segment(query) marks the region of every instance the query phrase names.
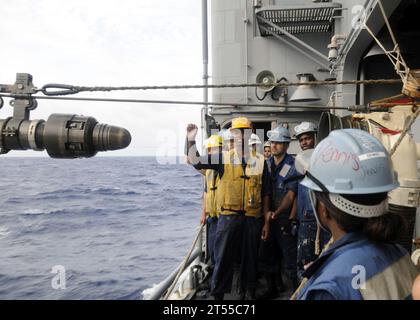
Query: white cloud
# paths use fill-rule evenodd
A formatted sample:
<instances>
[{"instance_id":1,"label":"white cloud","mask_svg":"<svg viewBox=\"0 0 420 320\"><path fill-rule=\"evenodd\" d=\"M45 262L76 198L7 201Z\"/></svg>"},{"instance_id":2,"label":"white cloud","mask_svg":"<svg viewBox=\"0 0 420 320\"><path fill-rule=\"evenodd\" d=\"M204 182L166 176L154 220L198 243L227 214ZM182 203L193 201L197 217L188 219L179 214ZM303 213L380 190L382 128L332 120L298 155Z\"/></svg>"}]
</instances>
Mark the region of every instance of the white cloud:
<instances>
[{"instance_id":1,"label":"white cloud","mask_svg":"<svg viewBox=\"0 0 420 320\"><path fill-rule=\"evenodd\" d=\"M0 23L3 29L0 56L1 66L0 83L13 83L17 72L31 73L37 86L52 82L79 85L149 85L170 84L201 84L201 2L196 0L173 1L169 0L142 1L136 0L115 1L83 0L64 1L42 0L35 1L19 0L1 3ZM158 128L177 132L189 122L200 123L200 106L158 105L53 101L40 100L38 109L32 112L32 118L47 118L50 113L76 113L93 116L101 122L123 126L130 130L133 142L128 149L112 153L114 155L132 155L155 154L156 142L153 138ZM79 94L85 96L172 100L202 100L202 90L119 92L103 94ZM0 118L7 117L13 110L6 105L0 112ZM13 155L26 155L31 152L14 152ZM181 154L183 149L181 144L178 149ZM183 141L182 133L178 140Z\"/></svg>"}]
</instances>

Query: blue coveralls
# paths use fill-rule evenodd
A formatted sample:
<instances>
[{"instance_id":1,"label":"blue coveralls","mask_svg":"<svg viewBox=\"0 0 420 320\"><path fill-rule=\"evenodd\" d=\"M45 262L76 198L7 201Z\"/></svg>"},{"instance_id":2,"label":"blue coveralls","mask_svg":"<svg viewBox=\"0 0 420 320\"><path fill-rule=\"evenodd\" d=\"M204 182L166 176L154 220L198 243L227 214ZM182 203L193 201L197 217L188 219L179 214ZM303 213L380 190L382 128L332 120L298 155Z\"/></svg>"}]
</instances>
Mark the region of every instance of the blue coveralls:
<instances>
[{"instance_id":1,"label":"blue coveralls","mask_svg":"<svg viewBox=\"0 0 420 320\"><path fill-rule=\"evenodd\" d=\"M286 276L289 278L293 286L297 286L297 268L296 264L297 258L297 245L296 236L292 234L291 225L289 219L290 212L292 207L286 212L281 213L277 219L271 222L270 233L269 239L264 243L262 243L261 249L266 252L260 256L263 263L273 266L267 268L273 270L278 264L278 256L280 255ZM297 194L297 180L289 181L291 177L295 177L297 174L294 163L294 157L288 154L286 154L283 160L276 166L274 162L274 158L270 157L267 161L270 173L272 186L272 205L271 209L274 211L278 208L282 200L289 190ZM279 255L274 252L266 248L272 248L277 251Z\"/></svg>"},{"instance_id":2,"label":"blue coveralls","mask_svg":"<svg viewBox=\"0 0 420 320\"><path fill-rule=\"evenodd\" d=\"M310 200L308 190L306 187L299 183L298 186L297 203L298 207L297 210L299 225L298 229L297 252L297 260L298 276L299 280L302 280L305 265L316 260L317 256L315 253L315 245L317 230L317 223ZM330 234L321 228L320 229L320 249L321 251L330 238Z\"/></svg>"},{"instance_id":3,"label":"blue coveralls","mask_svg":"<svg viewBox=\"0 0 420 320\"><path fill-rule=\"evenodd\" d=\"M392 243L374 243L368 240L364 235L356 233L348 233L336 242L327 250L303 273L309 280L299 293L297 298L301 300L351 300L374 299L403 299L410 298L412 284L418 272L412 263L407 251L399 245Z\"/></svg>"}]
</instances>

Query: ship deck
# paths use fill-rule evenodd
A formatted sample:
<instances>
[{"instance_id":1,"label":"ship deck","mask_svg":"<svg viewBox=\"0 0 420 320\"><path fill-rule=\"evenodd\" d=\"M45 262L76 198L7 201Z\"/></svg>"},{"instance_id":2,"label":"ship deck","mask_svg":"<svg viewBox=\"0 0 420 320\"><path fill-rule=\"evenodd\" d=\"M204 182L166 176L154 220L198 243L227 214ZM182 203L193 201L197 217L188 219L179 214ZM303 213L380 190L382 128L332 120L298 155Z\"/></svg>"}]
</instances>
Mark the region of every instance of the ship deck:
<instances>
[{"instance_id":1,"label":"ship deck","mask_svg":"<svg viewBox=\"0 0 420 320\"><path fill-rule=\"evenodd\" d=\"M210 277L205 282L201 284L195 295L193 296L192 300L214 300L214 297L210 295ZM239 274L238 270L235 270L234 275L231 292L224 295L224 300L240 300L239 285ZM289 283L283 280L284 284L284 290L280 292L280 290L277 295L271 297L271 300L289 300L293 293L293 291ZM256 296L257 300L263 300L262 296L263 296L268 287L268 285L264 277L259 277L256 292Z\"/></svg>"}]
</instances>

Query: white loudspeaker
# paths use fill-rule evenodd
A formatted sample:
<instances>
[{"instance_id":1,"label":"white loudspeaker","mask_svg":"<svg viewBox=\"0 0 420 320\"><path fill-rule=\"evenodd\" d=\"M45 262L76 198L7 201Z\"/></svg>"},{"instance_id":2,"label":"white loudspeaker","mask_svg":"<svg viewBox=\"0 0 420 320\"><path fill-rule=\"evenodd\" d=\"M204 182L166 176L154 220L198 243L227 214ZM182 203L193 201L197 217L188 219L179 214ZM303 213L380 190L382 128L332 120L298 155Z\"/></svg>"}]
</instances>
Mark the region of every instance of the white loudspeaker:
<instances>
[{"instance_id":1,"label":"white loudspeaker","mask_svg":"<svg viewBox=\"0 0 420 320\"><path fill-rule=\"evenodd\" d=\"M303 85L298 86L289 101L292 102L313 102L321 100L320 98L315 91L313 87L307 84ZM298 74L297 77L299 78L299 82L303 83L307 83L314 80L314 76L311 74Z\"/></svg>"},{"instance_id":2,"label":"white loudspeaker","mask_svg":"<svg viewBox=\"0 0 420 320\"><path fill-rule=\"evenodd\" d=\"M275 86L276 82L275 76L274 75L271 71L267 70L262 70L264 71L259 72L256 78L256 84L262 84L258 86L259 89L265 92L269 92L273 90Z\"/></svg>"}]
</instances>

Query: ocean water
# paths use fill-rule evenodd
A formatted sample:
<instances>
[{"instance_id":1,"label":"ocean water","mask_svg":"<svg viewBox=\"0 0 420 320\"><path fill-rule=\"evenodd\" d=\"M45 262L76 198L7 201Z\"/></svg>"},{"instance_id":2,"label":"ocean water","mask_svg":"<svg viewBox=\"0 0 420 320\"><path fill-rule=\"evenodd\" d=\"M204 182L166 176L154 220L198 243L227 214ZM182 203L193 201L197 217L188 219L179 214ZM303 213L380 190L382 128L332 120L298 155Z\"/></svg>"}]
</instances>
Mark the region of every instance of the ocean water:
<instances>
[{"instance_id":1,"label":"ocean water","mask_svg":"<svg viewBox=\"0 0 420 320\"><path fill-rule=\"evenodd\" d=\"M185 164L158 164L155 158L139 157L100 157L88 159L64 160L45 158L0 158L1 176L0 184L0 299L140 299L142 291L163 280L182 260L188 251L199 224L201 201L201 177L193 168ZM65 288L56 286L58 275L52 272L55 266L63 266L65 272L59 274L65 281Z\"/></svg>"}]
</instances>

